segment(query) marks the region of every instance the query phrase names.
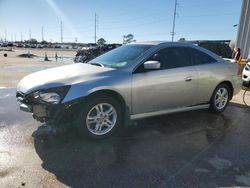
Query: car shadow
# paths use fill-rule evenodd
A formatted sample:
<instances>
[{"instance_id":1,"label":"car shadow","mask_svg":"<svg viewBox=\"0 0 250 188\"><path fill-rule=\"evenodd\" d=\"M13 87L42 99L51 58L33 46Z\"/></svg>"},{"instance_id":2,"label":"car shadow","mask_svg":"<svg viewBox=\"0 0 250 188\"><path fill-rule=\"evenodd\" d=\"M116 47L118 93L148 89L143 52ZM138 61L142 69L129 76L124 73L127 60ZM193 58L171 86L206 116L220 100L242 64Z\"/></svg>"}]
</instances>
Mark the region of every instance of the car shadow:
<instances>
[{"instance_id":1,"label":"car shadow","mask_svg":"<svg viewBox=\"0 0 250 188\"><path fill-rule=\"evenodd\" d=\"M34 132L34 138L35 148L37 153L43 162L42 167L56 176L58 180L70 187L126 187L130 186L145 187L158 187L182 165L191 159L202 150L218 139L223 139L223 136L231 124L231 116L220 114L218 115L209 113L206 110L202 111L196 111L156 117L133 122L133 125L128 125L123 128L120 133L109 138L95 141L80 137L74 131L70 131L64 134L56 135L37 136L44 129L41 127Z\"/></svg>"}]
</instances>

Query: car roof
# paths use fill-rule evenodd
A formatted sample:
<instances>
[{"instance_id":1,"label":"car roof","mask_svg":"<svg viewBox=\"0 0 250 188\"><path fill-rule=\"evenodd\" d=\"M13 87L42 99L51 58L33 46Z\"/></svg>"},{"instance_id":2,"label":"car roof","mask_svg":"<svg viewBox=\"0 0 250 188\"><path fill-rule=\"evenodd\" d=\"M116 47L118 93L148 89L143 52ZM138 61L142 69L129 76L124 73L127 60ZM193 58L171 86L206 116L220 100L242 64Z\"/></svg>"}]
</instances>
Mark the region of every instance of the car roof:
<instances>
[{"instance_id":1,"label":"car roof","mask_svg":"<svg viewBox=\"0 0 250 188\"><path fill-rule=\"evenodd\" d=\"M166 43L166 41L139 41L141 42L137 42L133 44L139 44L152 45L157 45L162 43Z\"/></svg>"},{"instance_id":2,"label":"car roof","mask_svg":"<svg viewBox=\"0 0 250 188\"><path fill-rule=\"evenodd\" d=\"M132 43L133 44L148 45L173 45L188 46L193 46L196 45L190 42L185 42L187 41L183 42L179 42L163 41L144 41L140 42Z\"/></svg>"},{"instance_id":3,"label":"car roof","mask_svg":"<svg viewBox=\"0 0 250 188\"><path fill-rule=\"evenodd\" d=\"M181 42L176 42L160 41L147 41L145 42L139 42L129 44L131 45L152 45L154 49L159 49L163 47L169 47L167 46L176 47L189 47L200 50L201 51L211 56L218 61L223 62L221 61L226 61L224 60L214 53L208 50L197 45L190 42L185 41Z\"/></svg>"}]
</instances>

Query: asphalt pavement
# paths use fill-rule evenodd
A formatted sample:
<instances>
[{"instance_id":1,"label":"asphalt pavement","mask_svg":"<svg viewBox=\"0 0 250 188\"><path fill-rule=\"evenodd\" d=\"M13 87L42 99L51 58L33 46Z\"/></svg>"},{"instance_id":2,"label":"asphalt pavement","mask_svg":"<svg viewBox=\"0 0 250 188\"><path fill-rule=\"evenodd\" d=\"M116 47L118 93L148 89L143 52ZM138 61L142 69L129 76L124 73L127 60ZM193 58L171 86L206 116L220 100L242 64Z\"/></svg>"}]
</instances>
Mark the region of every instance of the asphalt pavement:
<instances>
[{"instance_id":1,"label":"asphalt pavement","mask_svg":"<svg viewBox=\"0 0 250 188\"><path fill-rule=\"evenodd\" d=\"M65 133L57 135L50 133L47 126L33 120L31 114L19 111L15 96L15 88L1 88L0 93L0 187L120 187L214 187L237 186L250 186L250 109L243 105L231 103L223 114L212 114L205 110L196 111L156 117L137 121L124 127L121 133L105 140L93 141L81 137L75 132L73 127Z\"/></svg>"}]
</instances>

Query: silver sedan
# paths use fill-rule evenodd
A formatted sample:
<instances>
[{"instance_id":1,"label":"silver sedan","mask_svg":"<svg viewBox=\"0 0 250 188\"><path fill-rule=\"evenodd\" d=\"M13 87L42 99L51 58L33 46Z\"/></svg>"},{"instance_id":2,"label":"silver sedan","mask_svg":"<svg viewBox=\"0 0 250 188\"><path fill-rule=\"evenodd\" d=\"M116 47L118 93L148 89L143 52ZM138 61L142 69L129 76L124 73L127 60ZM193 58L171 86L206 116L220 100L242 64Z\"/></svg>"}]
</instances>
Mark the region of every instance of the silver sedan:
<instances>
[{"instance_id":1,"label":"silver sedan","mask_svg":"<svg viewBox=\"0 0 250 188\"><path fill-rule=\"evenodd\" d=\"M93 138L102 138L110 135L123 125L126 119L136 119L165 114L195 110L208 108L210 111L219 113L224 111L232 97L240 90L241 82L241 78L237 74L237 69L236 64L229 63L208 50L202 48L188 43L153 42L125 45L102 55L85 64L73 64L45 70L31 74L23 78L18 85L17 90L17 97L21 110L33 113L33 117L37 120L60 128L64 124L75 125L84 134Z\"/></svg>"}]
</instances>

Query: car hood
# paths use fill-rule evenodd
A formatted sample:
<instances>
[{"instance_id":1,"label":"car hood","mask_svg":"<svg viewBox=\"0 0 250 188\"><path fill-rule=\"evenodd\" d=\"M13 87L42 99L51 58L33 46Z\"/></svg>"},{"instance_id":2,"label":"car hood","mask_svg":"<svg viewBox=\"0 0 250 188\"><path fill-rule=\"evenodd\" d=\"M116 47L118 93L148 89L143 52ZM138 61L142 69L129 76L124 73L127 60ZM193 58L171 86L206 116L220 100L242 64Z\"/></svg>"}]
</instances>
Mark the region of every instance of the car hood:
<instances>
[{"instance_id":1,"label":"car hood","mask_svg":"<svg viewBox=\"0 0 250 188\"><path fill-rule=\"evenodd\" d=\"M58 87L66 85L70 85L86 81L88 81L96 79L107 76L109 74L104 74L110 71L112 71L115 69L105 67L101 67L88 64L77 63L77 64L66 65L54 68L52 68L33 73L25 77L18 83L17 90L18 91L24 94L28 94L34 91L51 88L54 87Z\"/></svg>"}]
</instances>

